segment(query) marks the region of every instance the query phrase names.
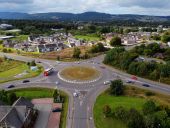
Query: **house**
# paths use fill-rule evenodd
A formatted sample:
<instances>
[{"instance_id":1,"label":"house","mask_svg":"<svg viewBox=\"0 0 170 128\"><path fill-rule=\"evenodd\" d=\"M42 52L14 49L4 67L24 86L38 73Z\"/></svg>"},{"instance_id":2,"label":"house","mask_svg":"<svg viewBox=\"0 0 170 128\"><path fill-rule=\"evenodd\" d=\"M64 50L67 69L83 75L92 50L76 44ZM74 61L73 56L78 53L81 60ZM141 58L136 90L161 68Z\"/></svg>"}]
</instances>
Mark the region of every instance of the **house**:
<instances>
[{"instance_id":1,"label":"house","mask_svg":"<svg viewBox=\"0 0 170 128\"><path fill-rule=\"evenodd\" d=\"M78 40L74 38L70 37L69 36L67 40L69 47L82 46L83 45L83 41L82 40Z\"/></svg>"},{"instance_id":2,"label":"house","mask_svg":"<svg viewBox=\"0 0 170 128\"><path fill-rule=\"evenodd\" d=\"M0 106L0 127L11 128L25 128L32 127L36 118L38 113L37 114L37 110L34 109L34 105L28 100L24 99L26 98L20 97L12 106L8 106L4 105Z\"/></svg>"},{"instance_id":3,"label":"house","mask_svg":"<svg viewBox=\"0 0 170 128\"><path fill-rule=\"evenodd\" d=\"M0 29L7 30L8 29L12 29L14 27L12 25L8 24L0 24Z\"/></svg>"},{"instance_id":4,"label":"house","mask_svg":"<svg viewBox=\"0 0 170 128\"><path fill-rule=\"evenodd\" d=\"M170 42L167 43L170 48Z\"/></svg>"}]
</instances>

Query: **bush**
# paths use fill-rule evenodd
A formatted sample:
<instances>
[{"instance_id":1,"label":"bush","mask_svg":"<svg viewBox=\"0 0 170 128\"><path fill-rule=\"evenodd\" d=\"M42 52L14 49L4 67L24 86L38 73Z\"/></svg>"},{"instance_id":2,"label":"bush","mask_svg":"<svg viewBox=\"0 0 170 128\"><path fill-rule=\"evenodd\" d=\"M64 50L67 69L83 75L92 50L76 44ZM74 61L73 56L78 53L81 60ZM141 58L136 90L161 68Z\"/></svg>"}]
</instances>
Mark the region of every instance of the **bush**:
<instances>
[{"instance_id":1,"label":"bush","mask_svg":"<svg viewBox=\"0 0 170 128\"><path fill-rule=\"evenodd\" d=\"M110 45L113 46L121 46L121 38L116 36L112 38L110 42Z\"/></svg>"},{"instance_id":2,"label":"bush","mask_svg":"<svg viewBox=\"0 0 170 128\"><path fill-rule=\"evenodd\" d=\"M105 116L106 117L110 116L111 113L111 109L109 105L105 105L103 108L103 112Z\"/></svg>"},{"instance_id":3,"label":"bush","mask_svg":"<svg viewBox=\"0 0 170 128\"><path fill-rule=\"evenodd\" d=\"M8 103L11 105L18 99L15 93L11 92L13 93L9 93L8 96Z\"/></svg>"},{"instance_id":4,"label":"bush","mask_svg":"<svg viewBox=\"0 0 170 128\"><path fill-rule=\"evenodd\" d=\"M127 121L128 117L128 112L124 107L120 106L116 108L115 107L114 115L116 118L122 120Z\"/></svg>"},{"instance_id":5,"label":"bush","mask_svg":"<svg viewBox=\"0 0 170 128\"><path fill-rule=\"evenodd\" d=\"M154 113L155 112L157 108L155 103L153 102L155 101L150 100L148 101L144 104L142 110L143 108L143 112L145 115Z\"/></svg>"},{"instance_id":6,"label":"bush","mask_svg":"<svg viewBox=\"0 0 170 128\"><path fill-rule=\"evenodd\" d=\"M116 96L121 95L122 95L124 90L124 86L122 80L115 80L111 82L110 89L111 94Z\"/></svg>"},{"instance_id":7,"label":"bush","mask_svg":"<svg viewBox=\"0 0 170 128\"><path fill-rule=\"evenodd\" d=\"M3 48L2 52L7 53L9 51L5 48Z\"/></svg>"},{"instance_id":8,"label":"bush","mask_svg":"<svg viewBox=\"0 0 170 128\"><path fill-rule=\"evenodd\" d=\"M146 94L144 95L149 96L154 96L155 94L155 93L148 91L144 93Z\"/></svg>"}]
</instances>

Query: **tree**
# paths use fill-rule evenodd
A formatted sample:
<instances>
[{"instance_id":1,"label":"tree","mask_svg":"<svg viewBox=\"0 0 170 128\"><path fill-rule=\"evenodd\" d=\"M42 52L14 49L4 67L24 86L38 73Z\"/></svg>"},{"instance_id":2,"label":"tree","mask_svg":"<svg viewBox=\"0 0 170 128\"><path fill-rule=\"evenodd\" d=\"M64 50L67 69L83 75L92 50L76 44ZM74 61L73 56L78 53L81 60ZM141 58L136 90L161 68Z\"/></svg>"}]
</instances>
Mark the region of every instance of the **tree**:
<instances>
[{"instance_id":1,"label":"tree","mask_svg":"<svg viewBox=\"0 0 170 128\"><path fill-rule=\"evenodd\" d=\"M161 38L161 41L165 43L169 42L170 40L170 35L168 35L164 34Z\"/></svg>"},{"instance_id":2,"label":"tree","mask_svg":"<svg viewBox=\"0 0 170 128\"><path fill-rule=\"evenodd\" d=\"M59 95L58 90L56 88L53 92L53 98L56 99Z\"/></svg>"},{"instance_id":3,"label":"tree","mask_svg":"<svg viewBox=\"0 0 170 128\"><path fill-rule=\"evenodd\" d=\"M121 46L121 38L116 36L112 38L110 42L110 45L113 46Z\"/></svg>"},{"instance_id":4,"label":"tree","mask_svg":"<svg viewBox=\"0 0 170 128\"><path fill-rule=\"evenodd\" d=\"M142 110L143 108L143 112L145 115L154 113L155 112L157 108L155 103L153 102L155 101L149 100L144 104Z\"/></svg>"},{"instance_id":5,"label":"tree","mask_svg":"<svg viewBox=\"0 0 170 128\"><path fill-rule=\"evenodd\" d=\"M7 48L3 48L2 52L7 53L8 52Z\"/></svg>"},{"instance_id":6,"label":"tree","mask_svg":"<svg viewBox=\"0 0 170 128\"><path fill-rule=\"evenodd\" d=\"M36 66L35 60L34 60L30 62L30 66Z\"/></svg>"},{"instance_id":7,"label":"tree","mask_svg":"<svg viewBox=\"0 0 170 128\"><path fill-rule=\"evenodd\" d=\"M73 58L80 58L81 50L79 48L75 47L73 53Z\"/></svg>"},{"instance_id":8,"label":"tree","mask_svg":"<svg viewBox=\"0 0 170 128\"><path fill-rule=\"evenodd\" d=\"M144 119L142 115L139 113L141 112L139 112L135 109L131 108L129 111L129 115L128 118L129 116L128 123L128 127L131 128L144 128L145 126Z\"/></svg>"},{"instance_id":9,"label":"tree","mask_svg":"<svg viewBox=\"0 0 170 128\"><path fill-rule=\"evenodd\" d=\"M111 109L109 105L105 105L103 108L103 112L106 118L107 117L111 114Z\"/></svg>"},{"instance_id":10,"label":"tree","mask_svg":"<svg viewBox=\"0 0 170 128\"><path fill-rule=\"evenodd\" d=\"M121 106L117 106L119 107L115 108L114 113L115 117L118 119L125 121L127 121L128 117L128 111L123 107Z\"/></svg>"},{"instance_id":11,"label":"tree","mask_svg":"<svg viewBox=\"0 0 170 128\"><path fill-rule=\"evenodd\" d=\"M124 88L123 82L120 80L115 80L111 82L110 89L111 94L116 96L121 95L123 94Z\"/></svg>"},{"instance_id":12,"label":"tree","mask_svg":"<svg viewBox=\"0 0 170 128\"><path fill-rule=\"evenodd\" d=\"M17 98L16 94L12 92L13 93L9 93L8 98L8 103L12 105L17 99Z\"/></svg>"},{"instance_id":13,"label":"tree","mask_svg":"<svg viewBox=\"0 0 170 128\"><path fill-rule=\"evenodd\" d=\"M57 61L60 61L60 56L57 56Z\"/></svg>"}]
</instances>

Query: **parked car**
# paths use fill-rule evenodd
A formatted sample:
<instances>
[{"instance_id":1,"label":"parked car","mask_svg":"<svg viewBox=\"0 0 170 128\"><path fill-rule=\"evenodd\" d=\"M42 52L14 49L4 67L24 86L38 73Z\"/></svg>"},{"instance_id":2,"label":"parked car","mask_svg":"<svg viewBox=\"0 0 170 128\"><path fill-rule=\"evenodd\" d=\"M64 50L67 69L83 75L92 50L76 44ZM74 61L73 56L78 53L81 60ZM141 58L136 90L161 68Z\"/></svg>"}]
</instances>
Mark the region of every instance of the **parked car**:
<instances>
[{"instance_id":1,"label":"parked car","mask_svg":"<svg viewBox=\"0 0 170 128\"><path fill-rule=\"evenodd\" d=\"M61 112L62 110L63 109L58 107L53 109L52 108L52 112Z\"/></svg>"},{"instance_id":2,"label":"parked car","mask_svg":"<svg viewBox=\"0 0 170 128\"><path fill-rule=\"evenodd\" d=\"M6 88L14 88L16 86L12 85L10 85Z\"/></svg>"},{"instance_id":3,"label":"parked car","mask_svg":"<svg viewBox=\"0 0 170 128\"><path fill-rule=\"evenodd\" d=\"M150 87L150 85L145 83L141 85L145 87Z\"/></svg>"},{"instance_id":4,"label":"parked car","mask_svg":"<svg viewBox=\"0 0 170 128\"><path fill-rule=\"evenodd\" d=\"M27 83L31 81L28 80L23 80L23 83Z\"/></svg>"}]
</instances>

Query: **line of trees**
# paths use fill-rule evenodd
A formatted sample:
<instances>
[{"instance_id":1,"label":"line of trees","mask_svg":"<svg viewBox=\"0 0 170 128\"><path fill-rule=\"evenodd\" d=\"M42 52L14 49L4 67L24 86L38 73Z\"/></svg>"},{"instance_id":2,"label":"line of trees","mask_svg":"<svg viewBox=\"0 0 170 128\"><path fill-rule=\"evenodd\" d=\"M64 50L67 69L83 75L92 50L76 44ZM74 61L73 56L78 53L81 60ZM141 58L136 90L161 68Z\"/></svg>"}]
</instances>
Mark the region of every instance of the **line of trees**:
<instances>
[{"instance_id":1,"label":"line of trees","mask_svg":"<svg viewBox=\"0 0 170 128\"><path fill-rule=\"evenodd\" d=\"M161 77L161 79L168 78L169 80L170 76L170 62L166 62L166 64L160 64L156 62L139 62L135 59L139 57L139 54L131 51L125 51L125 49L123 48L114 48L107 52L107 53L104 59L104 63L120 69L125 71L131 74L136 75L147 78L154 80L159 80Z\"/></svg>"},{"instance_id":2,"label":"line of trees","mask_svg":"<svg viewBox=\"0 0 170 128\"><path fill-rule=\"evenodd\" d=\"M142 107L142 111L139 111L133 108L127 109L125 107L121 106L116 107L113 111L109 105L105 105L103 108L103 113L106 118L114 117L115 118L122 121L126 124L128 128L169 128L170 126L170 110L168 107L156 106L156 104L154 101L150 100L146 101Z\"/></svg>"}]
</instances>

